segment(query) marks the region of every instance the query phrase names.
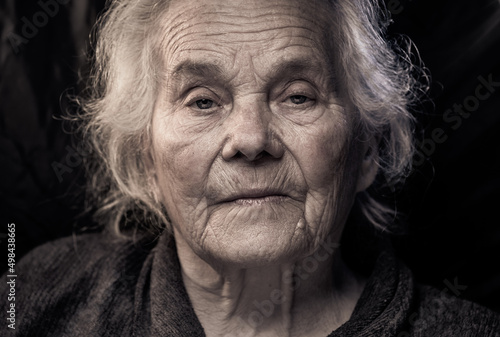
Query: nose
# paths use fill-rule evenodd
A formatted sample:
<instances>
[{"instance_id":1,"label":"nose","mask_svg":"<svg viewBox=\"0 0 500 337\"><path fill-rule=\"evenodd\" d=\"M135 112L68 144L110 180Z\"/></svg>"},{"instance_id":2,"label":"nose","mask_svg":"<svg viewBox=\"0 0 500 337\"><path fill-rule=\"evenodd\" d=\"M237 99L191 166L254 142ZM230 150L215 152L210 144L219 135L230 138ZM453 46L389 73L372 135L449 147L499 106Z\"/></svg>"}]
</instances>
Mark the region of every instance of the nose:
<instances>
[{"instance_id":1,"label":"nose","mask_svg":"<svg viewBox=\"0 0 500 337\"><path fill-rule=\"evenodd\" d=\"M241 157L248 161L255 161L267 156L271 158L280 158L283 154L283 146L274 133L271 126L271 114L265 102L250 102L246 101L234 106L232 113L225 123L225 127L227 138L222 150L222 158L227 161Z\"/></svg>"}]
</instances>

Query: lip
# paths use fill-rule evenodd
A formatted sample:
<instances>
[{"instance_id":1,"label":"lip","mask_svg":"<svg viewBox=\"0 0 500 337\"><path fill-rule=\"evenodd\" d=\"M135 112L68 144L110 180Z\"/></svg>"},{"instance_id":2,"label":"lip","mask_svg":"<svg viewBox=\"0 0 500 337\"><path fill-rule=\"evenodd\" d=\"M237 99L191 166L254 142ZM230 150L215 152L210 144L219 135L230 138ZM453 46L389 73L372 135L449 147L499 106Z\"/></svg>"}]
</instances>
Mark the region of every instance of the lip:
<instances>
[{"instance_id":1,"label":"lip","mask_svg":"<svg viewBox=\"0 0 500 337\"><path fill-rule=\"evenodd\" d=\"M240 191L225 198L220 202L225 203L234 203L242 205L258 205L268 203L277 203L282 202L286 199L290 197L288 194L280 190L268 189L254 189L250 190Z\"/></svg>"}]
</instances>

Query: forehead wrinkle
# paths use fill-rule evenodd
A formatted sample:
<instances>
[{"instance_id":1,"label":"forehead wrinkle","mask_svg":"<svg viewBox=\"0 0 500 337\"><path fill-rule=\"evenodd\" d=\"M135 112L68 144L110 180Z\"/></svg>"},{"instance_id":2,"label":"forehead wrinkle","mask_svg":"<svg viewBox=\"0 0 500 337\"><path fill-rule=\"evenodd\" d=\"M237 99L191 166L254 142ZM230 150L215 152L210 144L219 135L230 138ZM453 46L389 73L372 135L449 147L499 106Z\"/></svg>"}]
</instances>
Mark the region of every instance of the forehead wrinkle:
<instances>
[{"instance_id":1,"label":"forehead wrinkle","mask_svg":"<svg viewBox=\"0 0 500 337\"><path fill-rule=\"evenodd\" d=\"M315 55L322 55L322 57L327 58L326 44L328 44L321 35L317 38L313 31L308 31L309 33L302 31L290 32L289 30L287 35L281 34L280 29L269 29L274 33L272 37L268 37L265 39L257 39L251 36L247 38L231 39L231 44L224 43L224 37L228 33L207 33L199 34L195 32L184 34L183 39L177 43L171 41L171 49L165 51L167 58L177 56L182 52L195 53L199 52L218 53L225 52L227 56L231 55L236 56L239 50L245 48L251 52L254 56L266 54L271 54L277 49L282 48L287 48L300 47L313 50ZM209 40L215 36L219 36L222 38ZM269 47L263 48L263 43ZM189 36L193 37L190 39L186 38ZM272 54L268 58L272 59ZM284 27L283 30L290 27ZM236 44L244 44L239 46Z\"/></svg>"},{"instance_id":2,"label":"forehead wrinkle","mask_svg":"<svg viewBox=\"0 0 500 337\"><path fill-rule=\"evenodd\" d=\"M183 13L189 13L189 18L193 18L192 13L194 9L205 17L209 17L208 22L214 22L225 23L224 19L248 20L263 18L266 23L270 21L268 17L272 17L279 16L292 18L293 20L300 19L313 23L320 21L324 23L321 17L317 15L318 10L326 10L330 8L329 4L325 0L315 1L307 1L307 5L304 5L305 1L292 1L288 0L285 7L277 2L267 1L263 3L255 4L250 1L245 1L241 4L236 1L227 1L222 4L203 5L201 0L198 5L191 8L183 8ZM213 19L216 17L222 20Z\"/></svg>"},{"instance_id":3,"label":"forehead wrinkle","mask_svg":"<svg viewBox=\"0 0 500 337\"><path fill-rule=\"evenodd\" d=\"M173 47L177 50L189 45L195 43L201 46L208 43L224 42L228 35L236 35L241 37L235 39L231 39L231 43L240 42L250 42L254 41L257 43L262 40L266 41L285 38L290 39L303 39L312 41L315 43L322 43L311 37L316 36L322 37L322 33L311 28L295 24L283 25L277 27L273 26L269 26L265 28L254 28L254 25L250 25L249 29L241 30L239 26L247 26L236 23L225 23L223 27L219 27L215 30L207 29L206 25L202 23L197 23L184 30L180 25L178 29L172 30L167 42L167 46ZM220 37L220 41L208 41L203 38ZM269 36L258 36L258 35L273 32L273 36L270 40ZM165 39L170 34L166 33ZM199 29L191 29L199 27Z\"/></svg>"},{"instance_id":4,"label":"forehead wrinkle","mask_svg":"<svg viewBox=\"0 0 500 337\"><path fill-rule=\"evenodd\" d=\"M252 34L264 32L281 28L296 28L300 30L308 30L311 35L320 34L324 29L325 21L310 11L312 6L303 6L300 2L296 5L288 2L285 8L281 7L277 10L262 10L262 8L266 9L276 7L276 4L267 6L258 7L250 6L248 11L242 10L242 5L234 6L227 4L224 5L235 10L235 11L221 9L221 6L207 6L202 4L193 6L183 6L167 11L164 28L171 42L177 41L191 34L207 34L212 29L207 29L207 25L220 31L211 34L211 36L238 33L236 34L247 33ZM276 26L277 18L284 19L289 25L279 27ZM257 29L251 28L257 25L261 25L263 22L267 28ZM230 30L231 26L241 28L238 30ZM247 26L251 29L246 31L240 29ZM297 20L301 21L306 24L297 23ZM282 11L288 9L287 13ZM263 13L254 13L257 12L263 11ZM254 21L261 18L262 20Z\"/></svg>"},{"instance_id":5,"label":"forehead wrinkle","mask_svg":"<svg viewBox=\"0 0 500 337\"><path fill-rule=\"evenodd\" d=\"M319 8L318 4L311 6L296 2L290 2L285 6L277 7L277 2L269 4L260 2L257 7L248 6L248 11L242 10L243 5L239 4L225 3L221 6L212 5L206 6L202 3L191 6L175 6L166 16L163 22L164 34L164 57L167 67L176 63L182 52L193 55L199 52L208 52L211 62L219 61L219 69L193 68L187 76L192 76L194 72L198 72L198 77L203 76L221 75L230 70L225 67L225 61L215 54L224 50L222 57L236 56L240 48L235 48L234 43L246 43L245 49L250 51L254 57L262 57L273 60L273 50L278 44L284 47L298 47L310 49L313 54L325 61L323 65L327 67L330 76L332 63L331 56L328 50L325 31L327 20L320 15L315 15L314 10ZM255 48L250 43L262 44L264 36L269 48ZM273 32L272 37L264 35L259 41L258 33ZM223 44L229 39L231 44ZM232 38L228 38L229 34L234 34ZM237 67L231 71L236 71L241 67ZM261 73L267 78L269 74ZM316 73L323 74L324 70ZM231 11L232 7L238 11ZM263 28L256 29L256 25ZM244 36L245 32L251 36Z\"/></svg>"},{"instance_id":6,"label":"forehead wrinkle","mask_svg":"<svg viewBox=\"0 0 500 337\"><path fill-rule=\"evenodd\" d=\"M294 6L292 1L286 1L286 6L280 5L270 5L266 6L261 4L257 5L245 6L241 4L233 5L232 1L225 1L221 4L206 5L204 2L209 2L202 0L191 6L187 5L178 6L173 10L171 8L176 6L173 6L167 11L177 11L175 17L185 22L186 17L190 19L194 17L193 13L203 17L207 18L206 22L215 22L229 18L245 19L252 20L276 15L304 19L311 22L315 22L319 19L317 15L318 7L311 3L306 6L302 6L303 0L298 6ZM330 7L328 6L319 6L324 10ZM322 0L318 3L325 5L324 1Z\"/></svg>"}]
</instances>

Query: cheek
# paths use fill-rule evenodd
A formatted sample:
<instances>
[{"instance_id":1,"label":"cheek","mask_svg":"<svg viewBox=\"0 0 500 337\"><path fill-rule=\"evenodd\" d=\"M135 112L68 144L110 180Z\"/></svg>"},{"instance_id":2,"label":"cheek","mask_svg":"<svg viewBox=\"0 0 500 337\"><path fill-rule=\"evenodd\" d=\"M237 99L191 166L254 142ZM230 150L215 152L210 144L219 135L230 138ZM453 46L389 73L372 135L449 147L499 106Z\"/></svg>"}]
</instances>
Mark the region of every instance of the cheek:
<instances>
[{"instance_id":1,"label":"cheek","mask_svg":"<svg viewBox=\"0 0 500 337\"><path fill-rule=\"evenodd\" d=\"M205 184L211 164L217 153L217 148L215 140L209 134L201 132L193 132L194 129L185 123L179 122L179 119L170 116L163 118L155 118L153 132L153 143L155 164L157 176L163 180L161 183L166 184L175 189L174 193L191 197L198 196L203 193L202 186ZM166 189L162 184L161 189Z\"/></svg>"},{"instance_id":2,"label":"cheek","mask_svg":"<svg viewBox=\"0 0 500 337\"><path fill-rule=\"evenodd\" d=\"M325 115L327 117L314 127L304 128L301 136L294 138L291 147L294 156L298 162L305 180L308 186L304 215L307 223L310 236L315 238L316 245L332 232L340 233L346 218L351 208L355 193L355 177L357 173L356 160L347 160L354 154L350 140L351 136L350 125L337 116Z\"/></svg>"},{"instance_id":3,"label":"cheek","mask_svg":"<svg viewBox=\"0 0 500 337\"><path fill-rule=\"evenodd\" d=\"M203 230L203 223L206 216L206 184L210 167L217 150L209 134L185 132L186 125L181 124L171 117L153 119L153 147L156 176L163 203L172 222L183 232L191 232L190 236L198 236Z\"/></svg>"},{"instance_id":4,"label":"cheek","mask_svg":"<svg viewBox=\"0 0 500 337\"><path fill-rule=\"evenodd\" d=\"M346 159L349 152L349 134L345 125L340 122L327 121L315 128L303 130L301 136L295 137L292 141L293 145L291 146L294 156L298 161L308 185L309 189L314 191L331 189L333 184L339 179L337 178L345 173L346 165Z\"/></svg>"}]
</instances>

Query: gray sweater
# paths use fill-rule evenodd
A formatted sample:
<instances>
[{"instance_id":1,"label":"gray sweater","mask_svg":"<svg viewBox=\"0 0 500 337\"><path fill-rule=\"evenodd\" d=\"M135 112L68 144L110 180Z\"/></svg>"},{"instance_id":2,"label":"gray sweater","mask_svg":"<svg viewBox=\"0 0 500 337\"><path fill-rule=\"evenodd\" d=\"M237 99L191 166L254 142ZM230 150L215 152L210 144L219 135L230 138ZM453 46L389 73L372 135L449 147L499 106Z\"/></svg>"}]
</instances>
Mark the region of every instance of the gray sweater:
<instances>
[{"instance_id":1,"label":"gray sweater","mask_svg":"<svg viewBox=\"0 0 500 337\"><path fill-rule=\"evenodd\" d=\"M192 308L181 278L180 269L173 239L165 234L157 241L144 239L132 241L113 239L103 234L87 234L63 239L43 245L25 256L16 267L15 310L15 330L7 327L8 321L0 329L0 335L5 336L205 336L203 330ZM461 287L452 282L445 289L441 290L415 284L411 272L391 254L385 252L380 254L350 320L328 336L500 336L500 316L476 304L460 299L455 295ZM2 310L5 316L11 302L7 301L9 289L9 278L5 274L0 283Z\"/></svg>"}]
</instances>

